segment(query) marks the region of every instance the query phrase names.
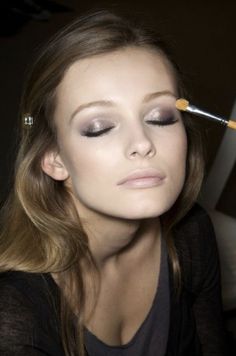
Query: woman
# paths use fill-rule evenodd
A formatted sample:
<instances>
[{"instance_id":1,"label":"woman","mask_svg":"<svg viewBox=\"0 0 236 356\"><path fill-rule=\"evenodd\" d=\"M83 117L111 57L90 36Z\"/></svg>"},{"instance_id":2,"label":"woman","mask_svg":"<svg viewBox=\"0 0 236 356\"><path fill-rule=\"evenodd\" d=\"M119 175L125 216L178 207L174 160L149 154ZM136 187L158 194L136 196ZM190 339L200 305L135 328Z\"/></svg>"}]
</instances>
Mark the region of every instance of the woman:
<instances>
[{"instance_id":1,"label":"woman","mask_svg":"<svg viewBox=\"0 0 236 356\"><path fill-rule=\"evenodd\" d=\"M203 175L203 166L198 134L190 119L181 115L175 108L175 101L183 92L178 70L161 41L149 31L135 27L121 18L104 10L79 19L63 30L48 43L37 59L27 81L21 105L22 135L16 166L15 189L5 208L0 249L1 280L0 285L0 349L3 355L157 355L223 355L223 333L221 323L221 308L219 284L219 271L215 239L208 217L197 205L192 208L199 191Z\"/></svg>"}]
</instances>

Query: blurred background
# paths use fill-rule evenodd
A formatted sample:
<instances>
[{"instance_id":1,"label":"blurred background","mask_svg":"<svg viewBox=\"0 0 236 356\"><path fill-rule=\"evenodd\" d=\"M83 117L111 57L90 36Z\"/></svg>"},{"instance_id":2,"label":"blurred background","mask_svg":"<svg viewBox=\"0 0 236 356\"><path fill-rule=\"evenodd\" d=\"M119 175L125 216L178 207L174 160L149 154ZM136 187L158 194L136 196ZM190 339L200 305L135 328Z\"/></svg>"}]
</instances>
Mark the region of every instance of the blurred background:
<instances>
[{"instance_id":1,"label":"blurred background","mask_svg":"<svg viewBox=\"0 0 236 356\"><path fill-rule=\"evenodd\" d=\"M213 113L236 119L236 108L234 104L236 97L236 34L235 30L236 4L235 0L185 0L173 1L147 0L143 1L133 0L116 1L72 0L1 0L0 9L0 73L1 77L0 94L1 99L0 112L0 203L3 203L11 187L13 171L13 164L16 153L16 124L18 116L18 107L25 73L39 46L61 27L77 16L89 10L110 9L127 16L135 17L156 29L171 46L177 61L185 74L185 82L189 91L192 103ZM236 354L235 340L236 336L236 153L236 132L231 132L218 124L198 118L205 144L206 162L206 176L200 200L201 204L209 211L215 227L221 260L222 272L222 287L225 318L229 334L229 340L232 350L232 355Z\"/></svg>"}]
</instances>

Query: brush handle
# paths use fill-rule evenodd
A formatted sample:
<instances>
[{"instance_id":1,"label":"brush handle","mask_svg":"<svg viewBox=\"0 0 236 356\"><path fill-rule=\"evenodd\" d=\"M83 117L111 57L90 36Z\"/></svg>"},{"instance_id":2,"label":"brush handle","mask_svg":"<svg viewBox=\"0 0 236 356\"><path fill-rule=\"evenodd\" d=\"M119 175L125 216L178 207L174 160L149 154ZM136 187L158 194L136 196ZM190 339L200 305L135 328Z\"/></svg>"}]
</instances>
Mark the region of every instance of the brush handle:
<instances>
[{"instance_id":1,"label":"brush handle","mask_svg":"<svg viewBox=\"0 0 236 356\"><path fill-rule=\"evenodd\" d=\"M188 105L187 109L185 110L196 115L203 117L210 119L208 120L216 121L225 126L228 124L228 121L225 119L219 116L214 115L206 111L204 111L200 109L193 105Z\"/></svg>"}]
</instances>

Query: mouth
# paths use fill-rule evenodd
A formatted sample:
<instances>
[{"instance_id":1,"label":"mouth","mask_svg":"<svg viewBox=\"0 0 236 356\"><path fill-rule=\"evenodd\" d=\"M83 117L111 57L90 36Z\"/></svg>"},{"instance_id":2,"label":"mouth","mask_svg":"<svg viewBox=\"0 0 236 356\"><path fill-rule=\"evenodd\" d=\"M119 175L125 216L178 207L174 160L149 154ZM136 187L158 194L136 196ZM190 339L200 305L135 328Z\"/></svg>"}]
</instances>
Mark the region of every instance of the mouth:
<instances>
[{"instance_id":1,"label":"mouth","mask_svg":"<svg viewBox=\"0 0 236 356\"><path fill-rule=\"evenodd\" d=\"M120 181L119 181L117 185L122 186L129 188L148 188L155 187L160 185L164 182L165 178L165 175L154 169L150 169L146 170L137 170L132 172L127 176Z\"/></svg>"}]
</instances>

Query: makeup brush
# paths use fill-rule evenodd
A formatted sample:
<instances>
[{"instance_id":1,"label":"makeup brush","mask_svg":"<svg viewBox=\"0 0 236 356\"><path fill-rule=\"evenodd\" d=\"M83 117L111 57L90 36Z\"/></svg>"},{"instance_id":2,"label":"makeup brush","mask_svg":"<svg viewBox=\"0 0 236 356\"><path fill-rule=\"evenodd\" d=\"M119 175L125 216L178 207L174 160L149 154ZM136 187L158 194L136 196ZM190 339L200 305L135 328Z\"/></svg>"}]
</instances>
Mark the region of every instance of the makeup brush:
<instances>
[{"instance_id":1,"label":"makeup brush","mask_svg":"<svg viewBox=\"0 0 236 356\"><path fill-rule=\"evenodd\" d=\"M186 99L180 98L181 99L177 99L175 105L178 110L188 112L195 115L207 118L213 121L217 121L223 125L236 130L236 121L231 120L227 120L223 118L209 113L200 109L193 105L189 104L189 103Z\"/></svg>"}]
</instances>

